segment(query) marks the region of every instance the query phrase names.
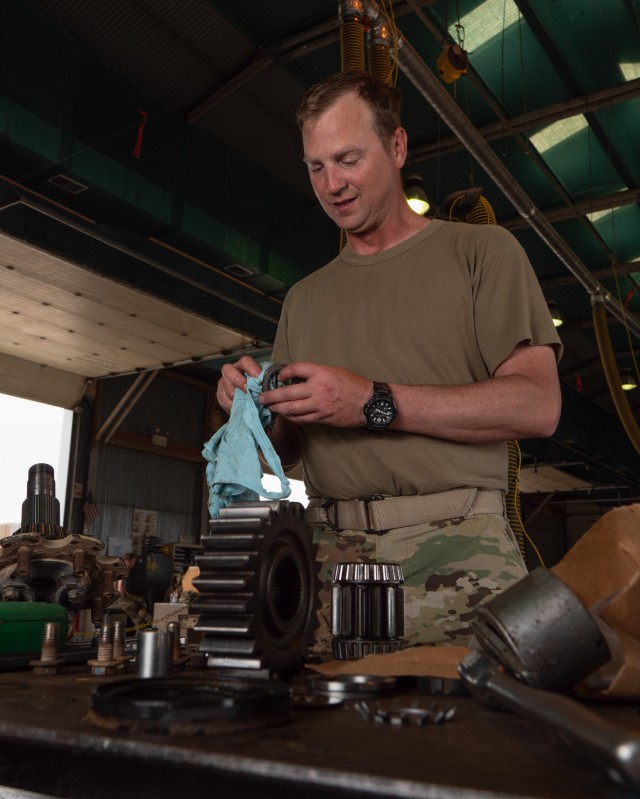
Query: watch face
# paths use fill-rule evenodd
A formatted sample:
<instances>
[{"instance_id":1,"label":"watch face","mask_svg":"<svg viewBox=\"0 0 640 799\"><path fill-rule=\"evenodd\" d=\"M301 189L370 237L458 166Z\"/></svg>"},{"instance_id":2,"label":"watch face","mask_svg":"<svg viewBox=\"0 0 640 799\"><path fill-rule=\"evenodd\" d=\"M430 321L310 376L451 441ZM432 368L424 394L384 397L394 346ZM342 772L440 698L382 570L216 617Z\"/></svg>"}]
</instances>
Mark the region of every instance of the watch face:
<instances>
[{"instance_id":1,"label":"watch face","mask_svg":"<svg viewBox=\"0 0 640 799\"><path fill-rule=\"evenodd\" d=\"M396 415L394 403L390 400L382 398L376 398L369 404L367 416L369 424L373 427L378 428L385 428L392 422Z\"/></svg>"}]
</instances>

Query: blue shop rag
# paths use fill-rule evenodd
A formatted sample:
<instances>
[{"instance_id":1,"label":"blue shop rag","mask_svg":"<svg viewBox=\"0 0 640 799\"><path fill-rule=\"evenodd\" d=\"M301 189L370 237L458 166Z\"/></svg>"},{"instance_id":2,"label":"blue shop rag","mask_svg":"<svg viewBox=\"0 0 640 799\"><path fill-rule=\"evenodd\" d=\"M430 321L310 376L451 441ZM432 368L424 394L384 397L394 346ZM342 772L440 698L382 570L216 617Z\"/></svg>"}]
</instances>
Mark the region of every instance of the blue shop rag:
<instances>
[{"instance_id":1,"label":"blue shop rag","mask_svg":"<svg viewBox=\"0 0 640 799\"><path fill-rule=\"evenodd\" d=\"M246 392L236 388L228 422L221 426L204 447L202 454L207 462L206 473L209 495L208 509L212 519L218 518L220 509L229 506L232 502L257 501L261 496L267 499L279 499L288 497L291 492L289 481L284 474L280 460L265 431L272 418L271 410L259 402L258 397L262 390L262 379L270 362L260 364L262 370L259 377L247 377ZM281 491L267 491L262 484L263 473L259 455L259 450L267 465L280 482Z\"/></svg>"}]
</instances>

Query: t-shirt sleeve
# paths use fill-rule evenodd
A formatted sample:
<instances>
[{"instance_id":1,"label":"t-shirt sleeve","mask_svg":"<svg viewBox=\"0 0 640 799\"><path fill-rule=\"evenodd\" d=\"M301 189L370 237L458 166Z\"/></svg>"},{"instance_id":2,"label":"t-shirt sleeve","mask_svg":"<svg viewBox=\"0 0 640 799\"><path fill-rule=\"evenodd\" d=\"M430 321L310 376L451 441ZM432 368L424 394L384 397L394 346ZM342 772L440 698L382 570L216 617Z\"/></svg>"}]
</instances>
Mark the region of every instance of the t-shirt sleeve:
<instances>
[{"instance_id":1,"label":"t-shirt sleeve","mask_svg":"<svg viewBox=\"0 0 640 799\"><path fill-rule=\"evenodd\" d=\"M517 345L524 342L533 345L549 345L554 348L557 362L562 355L562 344L553 323L549 309L534 271L523 248L508 231L501 229L493 246L485 248L478 254L474 279L475 303L475 327L478 344L490 374L508 357Z\"/></svg>"},{"instance_id":2,"label":"t-shirt sleeve","mask_svg":"<svg viewBox=\"0 0 640 799\"><path fill-rule=\"evenodd\" d=\"M294 359L291 352L288 341L288 317L292 291L290 290L285 299L279 321L272 354L272 362L277 363L291 363Z\"/></svg>"}]
</instances>

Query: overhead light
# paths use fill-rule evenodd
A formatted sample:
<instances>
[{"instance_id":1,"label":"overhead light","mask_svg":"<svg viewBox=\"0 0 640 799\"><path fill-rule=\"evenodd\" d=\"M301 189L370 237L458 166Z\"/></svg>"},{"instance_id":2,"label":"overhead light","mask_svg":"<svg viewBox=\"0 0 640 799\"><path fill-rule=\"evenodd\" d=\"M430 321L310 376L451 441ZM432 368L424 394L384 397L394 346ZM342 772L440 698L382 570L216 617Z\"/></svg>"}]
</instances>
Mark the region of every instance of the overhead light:
<instances>
[{"instance_id":1,"label":"overhead light","mask_svg":"<svg viewBox=\"0 0 640 799\"><path fill-rule=\"evenodd\" d=\"M560 327L564 324L564 320L558 309L556 301L550 300L547 302L553 323L556 328Z\"/></svg>"},{"instance_id":2,"label":"overhead light","mask_svg":"<svg viewBox=\"0 0 640 799\"><path fill-rule=\"evenodd\" d=\"M621 388L625 391L629 391L637 388L637 382L631 370L627 368L620 373L621 384Z\"/></svg>"},{"instance_id":3,"label":"overhead light","mask_svg":"<svg viewBox=\"0 0 640 799\"><path fill-rule=\"evenodd\" d=\"M424 181L420 175L414 174L407 177L404 181L404 191L407 202L412 209L420 215L424 215L429 210L430 204L424 189Z\"/></svg>"}]
</instances>

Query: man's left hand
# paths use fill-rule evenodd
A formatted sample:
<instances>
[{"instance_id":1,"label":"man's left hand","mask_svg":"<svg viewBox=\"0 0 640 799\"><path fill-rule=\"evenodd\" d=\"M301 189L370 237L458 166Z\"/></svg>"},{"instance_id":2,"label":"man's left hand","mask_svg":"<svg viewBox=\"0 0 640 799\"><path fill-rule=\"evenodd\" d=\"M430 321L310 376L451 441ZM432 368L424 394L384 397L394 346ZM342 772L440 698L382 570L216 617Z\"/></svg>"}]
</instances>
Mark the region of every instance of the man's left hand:
<instances>
[{"instance_id":1,"label":"man's left hand","mask_svg":"<svg viewBox=\"0 0 640 799\"><path fill-rule=\"evenodd\" d=\"M279 414L297 424L320 423L336 427L362 427L365 423L363 407L372 394L372 381L341 367L325 366L309 362L296 362L283 367L278 378L283 383L292 380L300 381L261 393L259 400L275 413Z\"/></svg>"}]
</instances>

